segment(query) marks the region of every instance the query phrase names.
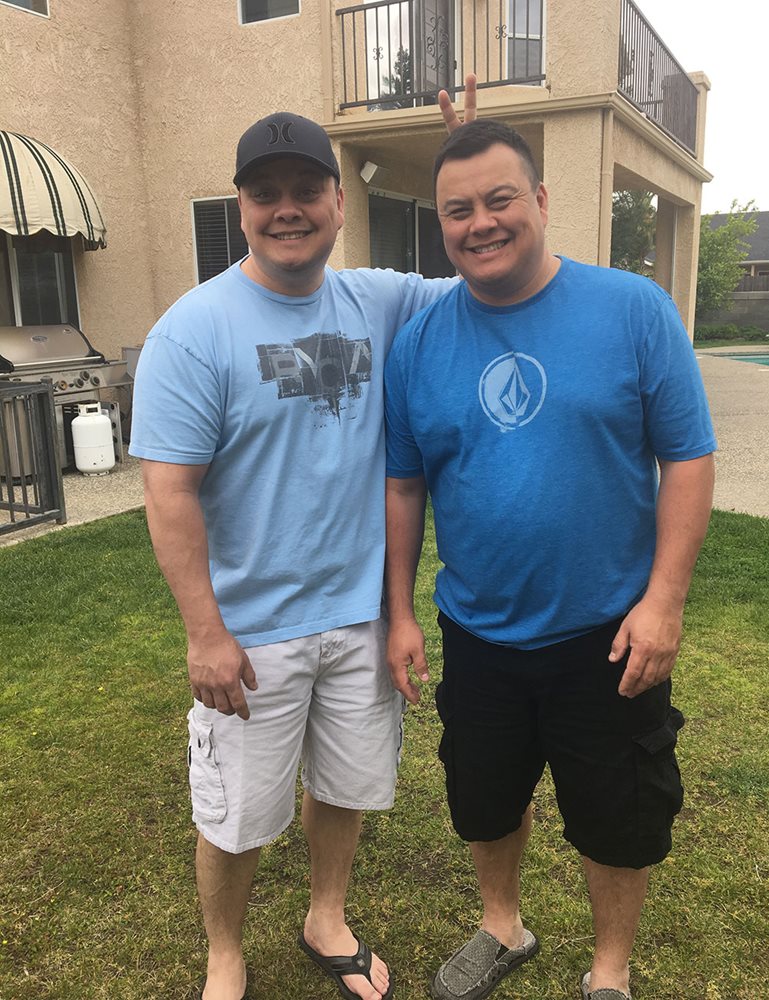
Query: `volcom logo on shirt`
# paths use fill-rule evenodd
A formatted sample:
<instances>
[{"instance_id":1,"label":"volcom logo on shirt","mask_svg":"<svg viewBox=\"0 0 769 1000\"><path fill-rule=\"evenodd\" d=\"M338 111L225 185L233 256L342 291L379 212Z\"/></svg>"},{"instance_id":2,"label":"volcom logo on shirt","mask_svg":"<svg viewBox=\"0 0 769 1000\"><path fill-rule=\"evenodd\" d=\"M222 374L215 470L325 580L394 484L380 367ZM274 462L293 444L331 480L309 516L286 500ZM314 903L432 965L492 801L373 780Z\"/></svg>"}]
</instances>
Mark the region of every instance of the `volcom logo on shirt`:
<instances>
[{"instance_id":1,"label":"volcom logo on shirt","mask_svg":"<svg viewBox=\"0 0 769 1000\"><path fill-rule=\"evenodd\" d=\"M361 383L371 381L372 353L370 339L349 340L339 332L331 333L318 333L296 340L289 344L268 344L256 345L262 383L277 382L279 399L303 396L338 418L342 396L354 399L361 396Z\"/></svg>"},{"instance_id":2,"label":"volcom logo on shirt","mask_svg":"<svg viewBox=\"0 0 769 1000\"><path fill-rule=\"evenodd\" d=\"M491 421L504 431L518 429L531 421L542 407L547 389L547 378L544 368L536 359L523 353L509 352L493 360L484 370L479 383L479 398L484 411Z\"/></svg>"}]
</instances>

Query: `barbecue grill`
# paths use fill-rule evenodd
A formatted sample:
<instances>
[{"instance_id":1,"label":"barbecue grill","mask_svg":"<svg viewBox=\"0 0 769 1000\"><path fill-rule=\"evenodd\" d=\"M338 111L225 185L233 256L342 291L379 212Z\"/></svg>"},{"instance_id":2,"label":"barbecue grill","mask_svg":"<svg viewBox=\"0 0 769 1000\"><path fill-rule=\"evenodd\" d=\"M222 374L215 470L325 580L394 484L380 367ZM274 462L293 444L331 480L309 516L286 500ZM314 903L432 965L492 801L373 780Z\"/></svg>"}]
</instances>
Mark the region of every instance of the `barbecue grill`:
<instances>
[{"instance_id":1,"label":"barbecue grill","mask_svg":"<svg viewBox=\"0 0 769 1000\"><path fill-rule=\"evenodd\" d=\"M71 420L76 414L76 404L91 400L100 401L112 417L117 459L122 460L122 418L127 418L130 412L132 380L128 374L126 361L110 360L93 348L84 334L71 324L44 326L0 326L0 379L12 382L31 382L50 380L53 386L57 426L60 465L64 468L72 462Z\"/></svg>"}]
</instances>

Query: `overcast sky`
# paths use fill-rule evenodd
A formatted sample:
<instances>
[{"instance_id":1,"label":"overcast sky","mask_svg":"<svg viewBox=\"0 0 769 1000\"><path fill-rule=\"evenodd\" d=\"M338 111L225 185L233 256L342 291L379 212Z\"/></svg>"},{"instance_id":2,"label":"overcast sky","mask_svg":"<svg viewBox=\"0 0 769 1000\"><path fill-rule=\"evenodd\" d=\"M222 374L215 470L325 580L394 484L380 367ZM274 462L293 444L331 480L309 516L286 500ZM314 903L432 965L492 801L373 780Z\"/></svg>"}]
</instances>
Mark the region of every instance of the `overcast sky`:
<instances>
[{"instance_id":1,"label":"overcast sky","mask_svg":"<svg viewBox=\"0 0 769 1000\"><path fill-rule=\"evenodd\" d=\"M760 210L769 211L769 115L765 101L769 68L769 0L655 0L634 0L686 72L704 71L713 86L708 96L706 128L705 166L714 176L713 181L703 186L703 212L728 211L734 198L742 205L752 198Z\"/></svg>"}]
</instances>

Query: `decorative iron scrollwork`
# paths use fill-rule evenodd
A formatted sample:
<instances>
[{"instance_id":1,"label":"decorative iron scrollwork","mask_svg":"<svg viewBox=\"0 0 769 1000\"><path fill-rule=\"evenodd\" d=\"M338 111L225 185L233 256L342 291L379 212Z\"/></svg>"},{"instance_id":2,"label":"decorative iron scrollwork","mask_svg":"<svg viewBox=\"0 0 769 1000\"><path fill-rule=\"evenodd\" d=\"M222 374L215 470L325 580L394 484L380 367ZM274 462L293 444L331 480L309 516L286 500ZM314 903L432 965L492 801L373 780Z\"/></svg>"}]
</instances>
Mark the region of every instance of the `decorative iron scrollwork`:
<instances>
[{"instance_id":1,"label":"decorative iron scrollwork","mask_svg":"<svg viewBox=\"0 0 769 1000\"><path fill-rule=\"evenodd\" d=\"M500 40L509 37L506 23L505 24L495 26L495 39Z\"/></svg>"},{"instance_id":2,"label":"decorative iron scrollwork","mask_svg":"<svg viewBox=\"0 0 769 1000\"><path fill-rule=\"evenodd\" d=\"M373 54L373 58L376 62L383 58L383 47L379 46L372 49Z\"/></svg>"},{"instance_id":3,"label":"decorative iron scrollwork","mask_svg":"<svg viewBox=\"0 0 769 1000\"><path fill-rule=\"evenodd\" d=\"M438 14L427 19L427 25L434 33L426 37L425 44L425 50L433 59L433 65L428 68L438 71L447 68L450 39L447 24L447 19L442 15Z\"/></svg>"}]
</instances>

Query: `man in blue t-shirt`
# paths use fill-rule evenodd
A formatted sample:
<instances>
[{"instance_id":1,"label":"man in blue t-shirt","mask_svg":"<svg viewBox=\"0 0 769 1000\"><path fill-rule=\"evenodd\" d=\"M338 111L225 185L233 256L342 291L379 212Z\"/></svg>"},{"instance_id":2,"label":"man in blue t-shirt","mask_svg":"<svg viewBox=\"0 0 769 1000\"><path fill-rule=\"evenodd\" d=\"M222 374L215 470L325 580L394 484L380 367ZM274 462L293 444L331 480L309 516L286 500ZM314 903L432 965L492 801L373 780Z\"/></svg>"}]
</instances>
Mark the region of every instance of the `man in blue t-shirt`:
<instances>
[{"instance_id":1,"label":"man in blue t-shirt","mask_svg":"<svg viewBox=\"0 0 769 1000\"><path fill-rule=\"evenodd\" d=\"M398 327L453 286L457 279L424 280L419 276L367 269L335 272L325 266L342 223L344 202L337 162L324 129L300 116L279 112L254 124L239 141L235 179L249 256L185 295L154 326L141 353L135 387L131 452L143 460L147 516L158 561L177 601L187 631L189 676L195 701L188 718L190 779L194 821L198 829L197 881L210 948L202 1000L241 1000L247 985L240 937L260 848L280 835L294 817L296 769L301 756L304 793L302 816L312 861L311 905L298 943L349 999L386 1000L393 994L393 975L345 923L344 902L363 809L386 809L392 805L401 734L403 699L390 683L380 611L384 556L384 471L383 372L386 353Z\"/></svg>"},{"instance_id":2,"label":"man in blue t-shirt","mask_svg":"<svg viewBox=\"0 0 769 1000\"><path fill-rule=\"evenodd\" d=\"M514 130L498 122L480 121L456 129L445 142L435 164L436 200L447 253L466 281L411 320L396 338L386 366L388 659L395 686L413 703L427 674L423 636L413 611L413 589L423 530L426 493L431 493L440 560L435 596L443 635L444 671L435 696L444 728L440 749L454 829L471 845L484 909L481 930L440 967L431 984L435 1000L479 1000L540 947L519 911L519 867L531 824L531 797L546 764L551 767L566 838L582 855L593 911L596 953L580 985L585 999L629 1000L629 960L647 887L649 867L670 851L672 821L682 804L682 789L673 747L684 718L670 703L670 676L679 647L684 600L711 510L715 443L699 373L688 338L669 296L648 279L552 256L545 244L548 198L527 145Z\"/></svg>"}]
</instances>

